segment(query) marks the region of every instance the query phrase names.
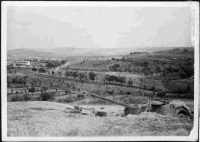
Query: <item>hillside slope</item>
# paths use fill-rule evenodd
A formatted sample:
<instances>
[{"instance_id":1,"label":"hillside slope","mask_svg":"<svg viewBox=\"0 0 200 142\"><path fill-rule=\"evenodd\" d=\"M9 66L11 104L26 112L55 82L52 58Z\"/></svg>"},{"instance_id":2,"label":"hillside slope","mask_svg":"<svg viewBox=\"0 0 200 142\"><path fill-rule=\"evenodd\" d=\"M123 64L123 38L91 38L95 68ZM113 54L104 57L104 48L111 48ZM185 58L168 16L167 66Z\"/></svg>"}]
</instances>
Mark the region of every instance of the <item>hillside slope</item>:
<instances>
[{"instance_id":1,"label":"hillside slope","mask_svg":"<svg viewBox=\"0 0 200 142\"><path fill-rule=\"evenodd\" d=\"M177 136L178 135L189 135L192 128L192 123L188 121L184 122L172 117L164 116L153 113L143 113L137 116L135 115L128 115L127 117L115 116L119 111L122 112L122 107L118 106L104 106L106 112L110 112L107 117L96 117L92 114L88 115L83 115L79 113L69 113L65 108L70 106L66 104L57 103L53 102L32 101L34 102L8 102L8 136L111 136L115 135L118 136L122 135L137 136L149 135L151 136L158 135L162 136L171 135ZM87 107L92 107L99 110L102 106L98 106L84 106Z\"/></svg>"}]
</instances>

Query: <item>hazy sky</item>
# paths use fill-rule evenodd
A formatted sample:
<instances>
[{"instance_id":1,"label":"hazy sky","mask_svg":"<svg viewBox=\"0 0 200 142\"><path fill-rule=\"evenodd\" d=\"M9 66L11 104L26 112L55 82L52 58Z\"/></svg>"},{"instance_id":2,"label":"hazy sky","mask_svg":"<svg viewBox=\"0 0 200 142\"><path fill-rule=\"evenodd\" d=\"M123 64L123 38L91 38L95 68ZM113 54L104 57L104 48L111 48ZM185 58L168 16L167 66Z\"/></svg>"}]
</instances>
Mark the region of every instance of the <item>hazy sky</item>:
<instances>
[{"instance_id":1,"label":"hazy sky","mask_svg":"<svg viewBox=\"0 0 200 142\"><path fill-rule=\"evenodd\" d=\"M29 6L25 7L14 6L16 7L9 7L7 13L8 49L25 48L31 48L35 49L42 48L70 47L85 48L113 48L136 47L191 47L191 23L192 17L190 8L151 7L145 7L141 8L131 7L32 7Z\"/></svg>"}]
</instances>

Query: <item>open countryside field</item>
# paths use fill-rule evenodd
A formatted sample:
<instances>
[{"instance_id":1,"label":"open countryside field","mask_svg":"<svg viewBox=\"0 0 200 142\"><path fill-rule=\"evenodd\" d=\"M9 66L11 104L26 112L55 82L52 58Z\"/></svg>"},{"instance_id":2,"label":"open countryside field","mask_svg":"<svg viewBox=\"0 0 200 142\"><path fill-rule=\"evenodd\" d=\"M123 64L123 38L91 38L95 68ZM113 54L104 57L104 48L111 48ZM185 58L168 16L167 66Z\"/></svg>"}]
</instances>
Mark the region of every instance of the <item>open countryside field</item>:
<instances>
[{"instance_id":1,"label":"open countryside field","mask_svg":"<svg viewBox=\"0 0 200 142\"><path fill-rule=\"evenodd\" d=\"M181 121L177 118L169 116L165 116L154 113L143 113L139 115L129 115L126 117L114 116L117 114L123 112L123 108L119 106L107 106L103 105L87 106L82 107L89 108L94 108L97 110L101 110L102 107L105 107L105 110L110 114L106 117L97 117L92 114L84 115L77 113L70 113L68 109L65 108L69 106L67 104L63 104L51 102L36 101L30 102L14 102L8 103L8 136L30 136L34 137L59 136L104 136L149 136L188 136L193 126L191 122L185 122Z\"/></svg>"},{"instance_id":2,"label":"open countryside field","mask_svg":"<svg viewBox=\"0 0 200 142\"><path fill-rule=\"evenodd\" d=\"M163 140L178 141L182 140L189 141L194 141L198 138L197 133L198 129L197 124L196 100L198 95L198 76L199 67L196 71L199 61L195 59L199 55L197 44L198 32L196 28L199 22L195 20L199 13L196 2L181 2L178 7L170 2L164 4L159 2L152 3L118 2L90 2L84 3L80 2L43 2L25 3L17 2L6 2L2 4L2 31L2 39L6 39L2 45L2 94L1 92L3 118L2 141L42 141L46 140L73 141L97 140L110 141L140 141L145 140L152 141Z\"/></svg>"},{"instance_id":3,"label":"open countryside field","mask_svg":"<svg viewBox=\"0 0 200 142\"><path fill-rule=\"evenodd\" d=\"M194 114L194 78L187 68L191 68L193 52L188 52L185 57L183 51L160 51L162 52L142 53L132 53L116 58L115 57L109 58L105 57L97 58L83 58L75 60L46 61L45 65L35 69L31 68L13 67L9 65L7 79L8 123L8 136L188 136L193 127L193 119L189 118L185 113L177 116L172 115L176 112L164 114L164 109L162 113L146 111L136 114L129 114L124 116L126 107L124 106L139 106L148 104L149 100L158 99L164 100L168 102L181 101L183 105ZM93 97L92 94L111 100L112 102ZM81 111L75 109L75 106L82 107ZM180 58L172 59L176 54ZM98 113L105 113L106 115L98 115ZM166 56L161 55L166 53ZM114 103L119 101L119 104Z\"/></svg>"}]
</instances>

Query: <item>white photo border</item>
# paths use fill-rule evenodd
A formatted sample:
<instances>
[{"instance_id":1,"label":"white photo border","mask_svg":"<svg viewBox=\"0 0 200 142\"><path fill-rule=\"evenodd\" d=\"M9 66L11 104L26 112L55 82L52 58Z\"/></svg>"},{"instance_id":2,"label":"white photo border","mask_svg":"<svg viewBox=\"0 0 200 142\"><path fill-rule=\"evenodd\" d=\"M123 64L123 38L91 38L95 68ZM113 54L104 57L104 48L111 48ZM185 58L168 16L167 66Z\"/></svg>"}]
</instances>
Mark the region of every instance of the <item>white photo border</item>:
<instances>
[{"instance_id":1,"label":"white photo border","mask_svg":"<svg viewBox=\"0 0 200 142\"><path fill-rule=\"evenodd\" d=\"M199 127L198 121L199 117L198 114L199 88L199 2L189 2L191 1L185 2L63 2L65 1L59 2L54 2L42 1L38 2L34 1L25 1L27 2L18 1L12 2L14 1L7 2L3 1L1 9L2 9L1 14L2 18L1 25L2 32L1 33L1 73L1 84L2 90L1 94L2 100L1 98L2 111L1 109L2 115L2 141L160 141L164 140L173 141L194 141L198 140L198 125ZM130 137L132 136L126 137L8 137L7 134L7 83L6 85L7 79L7 8L10 6L35 6L56 7L54 6L63 7L68 7L72 6L81 7L95 7L99 6L106 7L137 7L190 7L193 12L193 36L190 38L193 42L195 54L195 60L194 65L195 66L194 77L194 125L193 129L190 134L190 136L141 136L143 137L138 136Z\"/></svg>"}]
</instances>

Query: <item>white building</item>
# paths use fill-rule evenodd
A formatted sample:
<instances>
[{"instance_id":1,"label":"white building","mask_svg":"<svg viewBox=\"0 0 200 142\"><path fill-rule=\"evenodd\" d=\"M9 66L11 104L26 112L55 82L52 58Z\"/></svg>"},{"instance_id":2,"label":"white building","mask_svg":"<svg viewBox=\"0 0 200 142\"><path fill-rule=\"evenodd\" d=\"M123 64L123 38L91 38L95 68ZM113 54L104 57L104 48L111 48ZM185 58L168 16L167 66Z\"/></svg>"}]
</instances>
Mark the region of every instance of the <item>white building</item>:
<instances>
[{"instance_id":1,"label":"white building","mask_svg":"<svg viewBox=\"0 0 200 142\"><path fill-rule=\"evenodd\" d=\"M22 67L26 67L30 66L30 61L20 61L16 63L16 66Z\"/></svg>"}]
</instances>

